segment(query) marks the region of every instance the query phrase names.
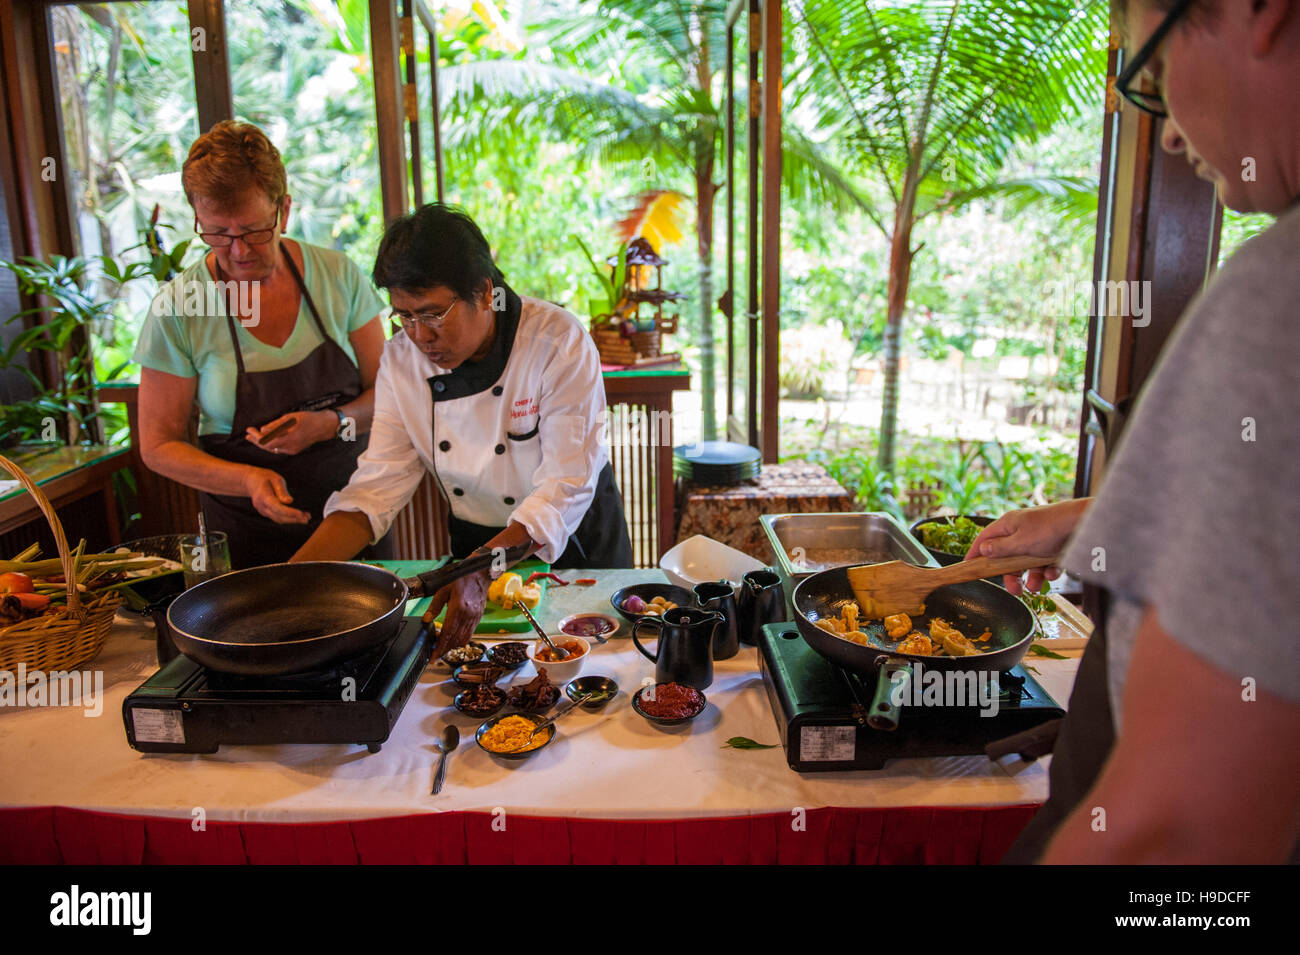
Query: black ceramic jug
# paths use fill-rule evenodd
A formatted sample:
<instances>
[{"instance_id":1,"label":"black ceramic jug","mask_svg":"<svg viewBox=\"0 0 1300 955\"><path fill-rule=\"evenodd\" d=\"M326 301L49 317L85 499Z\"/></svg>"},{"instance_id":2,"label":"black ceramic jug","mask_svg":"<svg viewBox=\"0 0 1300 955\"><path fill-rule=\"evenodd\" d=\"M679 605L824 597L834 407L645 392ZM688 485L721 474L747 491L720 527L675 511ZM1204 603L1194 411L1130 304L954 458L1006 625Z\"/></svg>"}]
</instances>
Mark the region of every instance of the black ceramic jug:
<instances>
[{"instance_id":1,"label":"black ceramic jug","mask_svg":"<svg viewBox=\"0 0 1300 955\"><path fill-rule=\"evenodd\" d=\"M662 617L649 616L638 619L633 627L632 634L635 645L641 653L656 664L655 673L657 683L676 683L702 690L711 685L713 677L712 654L715 631L722 626L723 618L720 613L690 608L675 608L665 612ZM646 626L652 626L659 630L657 651L653 655L639 642L639 632Z\"/></svg>"},{"instance_id":2,"label":"black ceramic jug","mask_svg":"<svg viewBox=\"0 0 1300 955\"><path fill-rule=\"evenodd\" d=\"M714 635L712 652L714 660L724 660L739 653L740 639L740 616L734 590L729 581L722 581L700 583L695 586L694 593L701 609L716 612L722 615L723 621L718 627Z\"/></svg>"}]
</instances>

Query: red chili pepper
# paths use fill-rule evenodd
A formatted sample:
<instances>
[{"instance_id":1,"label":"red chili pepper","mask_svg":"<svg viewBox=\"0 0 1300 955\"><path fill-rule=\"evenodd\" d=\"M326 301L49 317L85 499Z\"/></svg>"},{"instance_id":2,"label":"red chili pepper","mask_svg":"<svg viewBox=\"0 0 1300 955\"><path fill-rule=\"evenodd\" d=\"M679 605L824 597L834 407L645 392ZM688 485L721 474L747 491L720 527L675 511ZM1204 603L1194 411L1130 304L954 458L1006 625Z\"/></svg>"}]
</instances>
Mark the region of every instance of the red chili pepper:
<instances>
[{"instance_id":1,"label":"red chili pepper","mask_svg":"<svg viewBox=\"0 0 1300 955\"><path fill-rule=\"evenodd\" d=\"M588 586L593 585L597 583L596 579L592 578L581 578L575 580L574 583L579 585Z\"/></svg>"},{"instance_id":2,"label":"red chili pepper","mask_svg":"<svg viewBox=\"0 0 1300 955\"><path fill-rule=\"evenodd\" d=\"M554 573L546 572L533 572L524 583L525 586L538 579L549 579L562 586L567 586L569 582L562 579Z\"/></svg>"}]
</instances>

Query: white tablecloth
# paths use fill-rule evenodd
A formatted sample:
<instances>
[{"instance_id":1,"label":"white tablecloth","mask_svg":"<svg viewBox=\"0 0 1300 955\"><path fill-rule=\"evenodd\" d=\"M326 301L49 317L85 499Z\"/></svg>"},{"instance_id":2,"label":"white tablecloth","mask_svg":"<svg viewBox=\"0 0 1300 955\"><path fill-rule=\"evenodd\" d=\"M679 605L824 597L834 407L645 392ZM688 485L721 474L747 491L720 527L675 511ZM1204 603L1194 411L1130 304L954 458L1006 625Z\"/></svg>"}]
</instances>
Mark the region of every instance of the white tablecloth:
<instances>
[{"instance_id":1,"label":"white tablecloth","mask_svg":"<svg viewBox=\"0 0 1300 955\"><path fill-rule=\"evenodd\" d=\"M707 712L692 723L663 731L632 712L627 698L654 669L627 637L627 628L591 654L583 673L610 675L620 684L620 695L599 714L580 712L562 718L559 739L529 760L506 764L480 751L471 738L477 722L454 711L445 668L427 669L383 749L377 755L352 745L225 746L215 755L146 755L128 747L120 711L125 697L156 669L153 628L149 623L121 615L102 654L87 667L104 673L103 713L92 718L80 707L0 708L0 807L57 805L128 814L187 817L200 806L211 820L282 822L342 820L456 810L495 810L535 815L634 819L702 817L790 811L797 807L990 806L1043 802L1047 795L1047 759L1027 764L1012 755L995 764L982 756L896 760L880 771L799 775L788 768L783 749L734 750L721 745L731 736L746 736L764 743L779 743L777 726L757 669L757 650L745 646L737 657L717 664ZM627 583L663 579L658 571L602 571L597 586L553 588L542 611L544 626L578 610L609 609L608 594ZM461 727L462 745L451 757L445 789L436 797L429 794L436 754L433 744L449 720ZM1031 659L1047 691L1064 706L1077 664L1077 650L1066 660ZM534 671L527 664L514 679L527 679Z\"/></svg>"}]
</instances>

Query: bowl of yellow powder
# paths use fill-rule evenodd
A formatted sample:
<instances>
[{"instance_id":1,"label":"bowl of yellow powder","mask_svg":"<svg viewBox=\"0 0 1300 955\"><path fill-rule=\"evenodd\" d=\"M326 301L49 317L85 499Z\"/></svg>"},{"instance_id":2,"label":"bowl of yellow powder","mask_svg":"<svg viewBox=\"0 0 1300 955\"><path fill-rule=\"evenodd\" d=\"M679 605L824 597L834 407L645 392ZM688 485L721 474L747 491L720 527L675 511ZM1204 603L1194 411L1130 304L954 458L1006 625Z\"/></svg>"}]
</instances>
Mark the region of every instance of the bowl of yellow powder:
<instances>
[{"instance_id":1,"label":"bowl of yellow powder","mask_svg":"<svg viewBox=\"0 0 1300 955\"><path fill-rule=\"evenodd\" d=\"M552 742L556 734L554 723L528 738L535 726L544 720L543 716L533 716L516 713L492 718L482 723L476 732L475 737L478 746L491 755L506 759L523 759L529 757Z\"/></svg>"}]
</instances>

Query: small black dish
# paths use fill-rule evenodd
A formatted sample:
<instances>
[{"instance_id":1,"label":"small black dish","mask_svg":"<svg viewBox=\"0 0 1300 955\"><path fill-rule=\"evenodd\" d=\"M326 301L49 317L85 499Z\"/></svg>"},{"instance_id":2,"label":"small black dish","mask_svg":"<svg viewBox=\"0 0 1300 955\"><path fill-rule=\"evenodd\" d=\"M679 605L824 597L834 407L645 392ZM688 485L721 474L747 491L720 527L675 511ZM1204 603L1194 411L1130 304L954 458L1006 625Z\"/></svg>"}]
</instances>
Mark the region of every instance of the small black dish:
<instances>
[{"instance_id":1,"label":"small black dish","mask_svg":"<svg viewBox=\"0 0 1300 955\"><path fill-rule=\"evenodd\" d=\"M684 609L694 606L694 596L689 590L672 584L662 583L644 583L625 587L615 592L611 597L611 605L627 621L634 624L640 619L647 617L659 617L657 614L634 613L623 609L623 603L629 596L636 595L648 604L654 597L663 597Z\"/></svg>"},{"instance_id":2,"label":"small black dish","mask_svg":"<svg viewBox=\"0 0 1300 955\"><path fill-rule=\"evenodd\" d=\"M529 644L519 641L512 641L504 643L496 644L489 647L486 652L486 661L509 670L515 670L527 663L529 658ZM503 647L519 647L519 658L517 662L508 662L501 659Z\"/></svg>"},{"instance_id":3,"label":"small black dish","mask_svg":"<svg viewBox=\"0 0 1300 955\"><path fill-rule=\"evenodd\" d=\"M655 716L645 711L641 706L641 696L654 685L645 685L633 695L631 702L633 709L641 716L651 723L666 726L673 726L687 723L698 717L707 706L707 699L702 691L698 691L701 697L700 707L691 716L676 718L667 718Z\"/></svg>"},{"instance_id":4,"label":"small black dish","mask_svg":"<svg viewBox=\"0 0 1300 955\"><path fill-rule=\"evenodd\" d=\"M462 673L468 667L474 667L481 666L481 664L467 664L457 667L452 671L451 676L452 680L459 686L469 688L474 686L483 685L479 682L466 682L462 680ZM502 671L492 682L494 685L512 669L503 666L492 664Z\"/></svg>"},{"instance_id":5,"label":"small black dish","mask_svg":"<svg viewBox=\"0 0 1300 955\"><path fill-rule=\"evenodd\" d=\"M454 707L460 712L467 716L480 719L491 717L500 711L505 704L506 700L505 692L493 686L494 693L498 696L498 703L490 709L480 709L469 710L464 707L464 700L471 691L467 690L457 694L453 702Z\"/></svg>"},{"instance_id":6,"label":"small black dish","mask_svg":"<svg viewBox=\"0 0 1300 955\"><path fill-rule=\"evenodd\" d=\"M472 641L463 647L450 650L436 662L442 664L453 670L469 664L476 663L482 660L487 650L487 645L477 641ZM450 654L464 653L465 659L447 659Z\"/></svg>"},{"instance_id":7,"label":"small black dish","mask_svg":"<svg viewBox=\"0 0 1300 955\"><path fill-rule=\"evenodd\" d=\"M592 693L591 697L580 706L587 710L597 710L604 707L618 693L618 685L613 679L602 676L584 676L572 680L565 686L565 693L569 699L575 702L585 694Z\"/></svg>"},{"instance_id":8,"label":"small black dish","mask_svg":"<svg viewBox=\"0 0 1300 955\"><path fill-rule=\"evenodd\" d=\"M535 718L525 713L509 713L493 717L487 720L480 725L475 734L475 741L480 748L491 756L503 759L517 760L525 759L548 747L555 739L558 732L554 723L543 733L549 733L545 741L535 748L523 752L513 753L502 753L491 750L482 743L482 736L499 722L509 716L518 715L526 719L530 719L534 724L542 722L542 717Z\"/></svg>"}]
</instances>

